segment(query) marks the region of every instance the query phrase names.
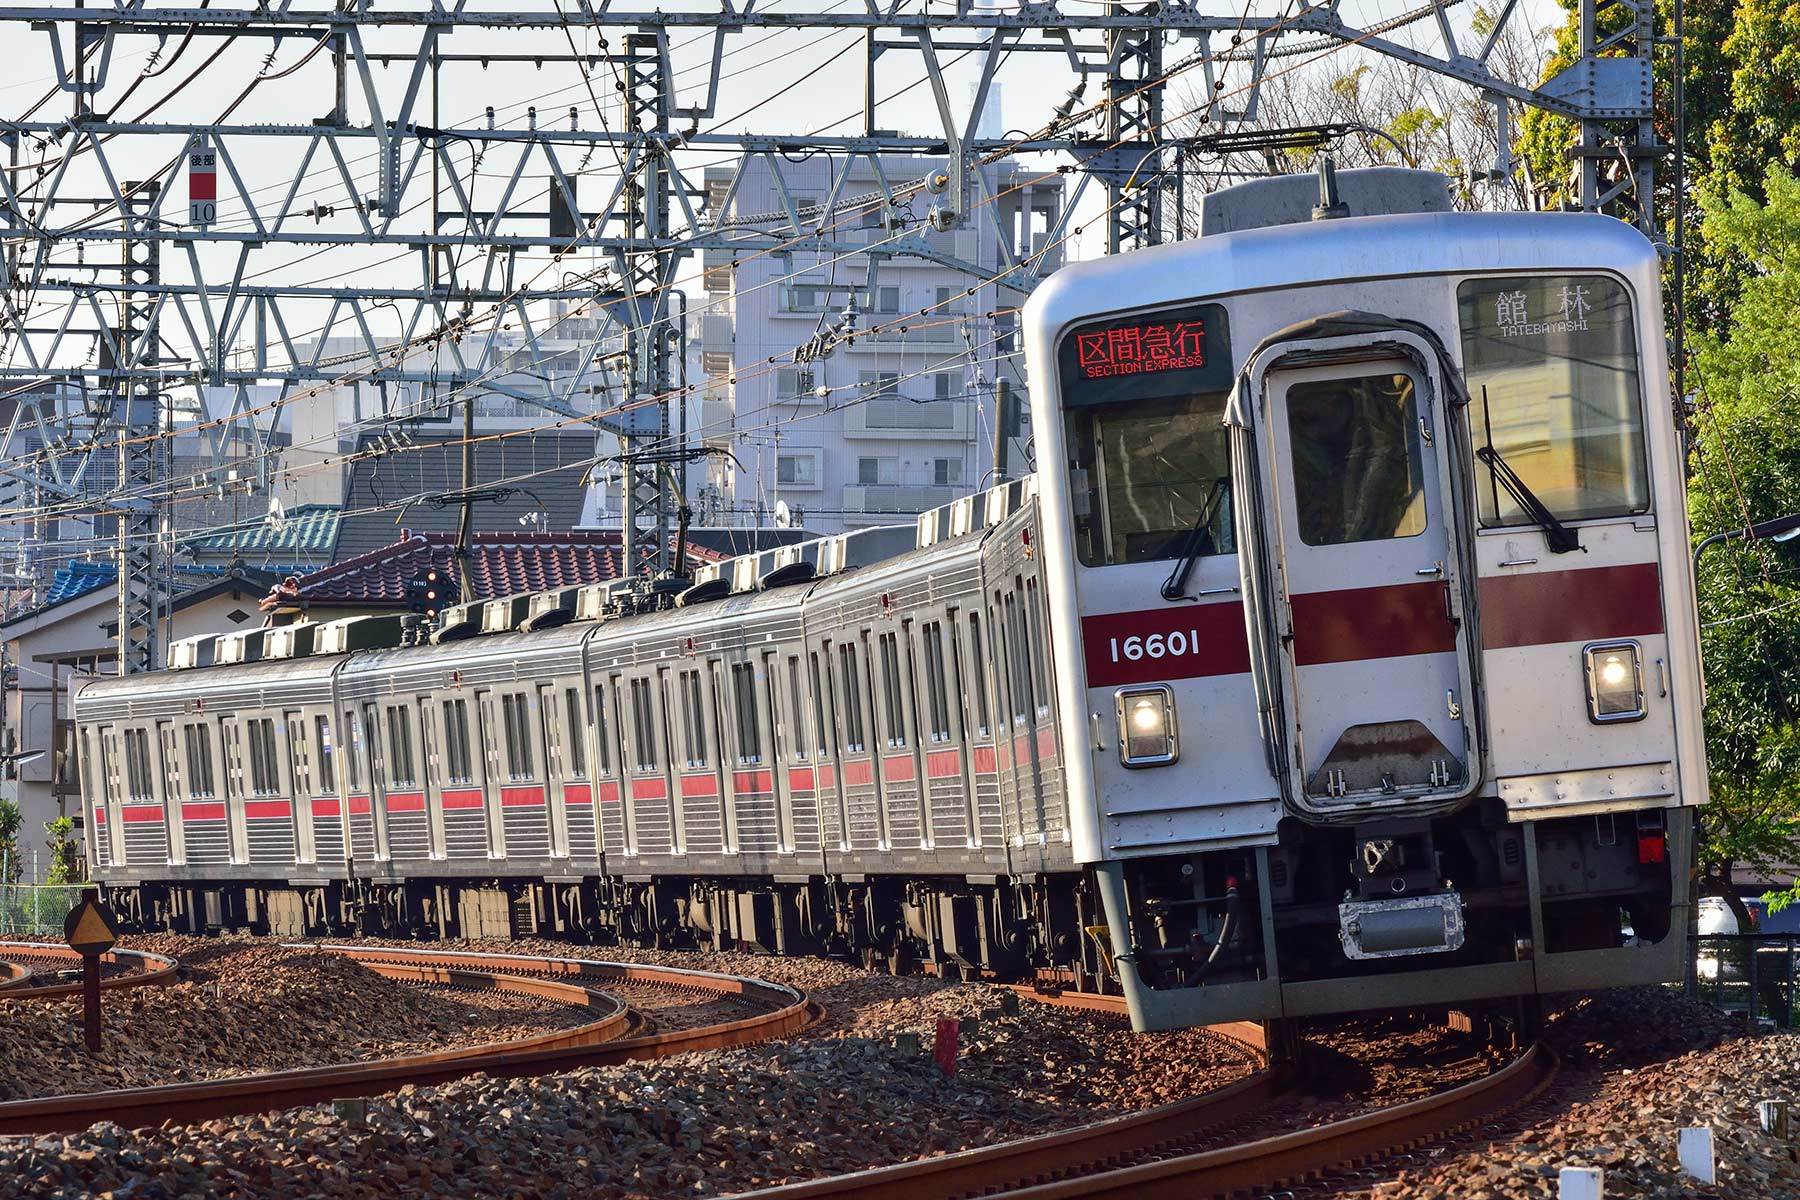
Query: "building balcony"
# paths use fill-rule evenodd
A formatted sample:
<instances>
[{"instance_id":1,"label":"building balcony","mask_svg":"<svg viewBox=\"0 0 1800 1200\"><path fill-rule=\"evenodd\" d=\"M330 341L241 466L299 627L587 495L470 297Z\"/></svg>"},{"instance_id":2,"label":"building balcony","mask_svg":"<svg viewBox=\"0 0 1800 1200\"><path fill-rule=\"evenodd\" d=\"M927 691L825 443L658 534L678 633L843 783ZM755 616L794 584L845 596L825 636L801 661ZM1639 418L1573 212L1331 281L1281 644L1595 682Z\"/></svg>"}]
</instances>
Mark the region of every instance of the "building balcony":
<instances>
[{"instance_id":1,"label":"building balcony","mask_svg":"<svg viewBox=\"0 0 1800 1200\"><path fill-rule=\"evenodd\" d=\"M842 490L842 507L846 512L873 515L911 516L951 502L969 491L964 487L948 485L875 484L845 486Z\"/></svg>"},{"instance_id":2,"label":"building balcony","mask_svg":"<svg viewBox=\"0 0 1800 1200\"><path fill-rule=\"evenodd\" d=\"M908 440L966 440L972 433L973 406L959 397L918 403L898 397L879 397L844 409L843 436L847 438L872 438Z\"/></svg>"}]
</instances>

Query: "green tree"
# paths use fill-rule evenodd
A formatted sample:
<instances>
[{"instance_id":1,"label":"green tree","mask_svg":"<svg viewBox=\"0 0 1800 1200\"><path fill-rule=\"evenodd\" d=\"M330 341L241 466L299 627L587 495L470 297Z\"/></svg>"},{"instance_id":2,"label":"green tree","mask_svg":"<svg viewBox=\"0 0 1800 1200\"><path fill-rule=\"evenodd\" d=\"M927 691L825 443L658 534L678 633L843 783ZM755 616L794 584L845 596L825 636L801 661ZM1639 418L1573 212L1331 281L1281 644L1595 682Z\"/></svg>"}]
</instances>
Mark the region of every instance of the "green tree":
<instances>
[{"instance_id":1,"label":"green tree","mask_svg":"<svg viewBox=\"0 0 1800 1200\"><path fill-rule=\"evenodd\" d=\"M1689 502L1695 533L1701 536L1780 514L1800 512L1800 330L1793 317L1800 308L1800 183L1790 171L1771 166L1757 182L1761 200L1742 191L1702 194L1702 213L1709 243L1747 266L1739 293L1723 326L1695 338L1693 372L1699 394ZM1800 690L1793 683L1800 666L1800 555L1776 544L1729 542L1708 553L1699 577L1703 651L1708 683L1707 732L1713 803L1702 812L1701 868L1707 889L1723 896L1733 862L1762 867L1793 860L1800 828Z\"/></svg>"},{"instance_id":2,"label":"green tree","mask_svg":"<svg viewBox=\"0 0 1800 1200\"><path fill-rule=\"evenodd\" d=\"M44 827L50 851L50 864L45 882L52 885L64 885L79 882L77 843L74 838L74 824L71 817L60 816L45 823Z\"/></svg>"},{"instance_id":3,"label":"green tree","mask_svg":"<svg viewBox=\"0 0 1800 1200\"><path fill-rule=\"evenodd\" d=\"M0 871L0 884L17 882L22 873L17 836L22 824L21 810L15 801L0 797L0 861L4 861L4 869Z\"/></svg>"}]
</instances>

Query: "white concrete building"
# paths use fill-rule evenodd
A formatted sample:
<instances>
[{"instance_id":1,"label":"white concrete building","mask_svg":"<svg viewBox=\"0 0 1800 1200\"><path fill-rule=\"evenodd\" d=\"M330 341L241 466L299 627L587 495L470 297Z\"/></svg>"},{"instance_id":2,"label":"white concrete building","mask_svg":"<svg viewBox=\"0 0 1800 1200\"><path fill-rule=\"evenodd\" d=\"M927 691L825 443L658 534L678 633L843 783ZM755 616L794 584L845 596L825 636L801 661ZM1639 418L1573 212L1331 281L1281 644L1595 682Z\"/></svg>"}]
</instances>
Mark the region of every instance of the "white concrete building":
<instances>
[{"instance_id":1,"label":"white concrete building","mask_svg":"<svg viewBox=\"0 0 1800 1200\"><path fill-rule=\"evenodd\" d=\"M998 391L1008 386L1023 407L1023 375L1017 358L1008 354L1019 293L982 282L1005 264L1045 247L1063 204L1062 180L1012 164L987 168L986 191L1001 198L968 214L961 228L924 235L933 253L977 268L974 272L914 255L881 253L880 245L894 236L879 205L825 219L836 237L877 244L875 253L843 257L797 248L773 254L705 252L705 301L696 301L690 334L705 382L697 433L706 440L730 446L736 459L710 459L702 485L696 471L696 508L707 523L765 524L784 506L791 521L821 533L895 522L992 482ZM782 163L788 196L761 159L732 190L733 168L709 169L704 180L716 222L819 205L828 197L842 162L819 155L804 163ZM792 352L838 321L853 300L857 311L855 340L810 363L791 363ZM943 168L940 159L884 160L886 178L897 186ZM840 201L881 189L872 167L859 158L838 193ZM910 227L924 216L926 196L895 214ZM1027 428L1009 455L1012 472L1028 469L1019 459ZM1041 263L1045 271L1060 264L1060 252L1052 247Z\"/></svg>"}]
</instances>

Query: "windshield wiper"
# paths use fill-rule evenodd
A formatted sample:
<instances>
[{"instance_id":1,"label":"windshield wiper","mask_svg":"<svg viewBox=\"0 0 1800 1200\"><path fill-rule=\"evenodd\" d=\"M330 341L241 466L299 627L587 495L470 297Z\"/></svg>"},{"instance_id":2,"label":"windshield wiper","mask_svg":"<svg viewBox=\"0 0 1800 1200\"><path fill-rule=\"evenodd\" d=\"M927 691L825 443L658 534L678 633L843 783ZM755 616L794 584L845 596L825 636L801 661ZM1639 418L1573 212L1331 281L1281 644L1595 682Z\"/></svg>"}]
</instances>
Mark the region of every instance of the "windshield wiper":
<instances>
[{"instance_id":1,"label":"windshield wiper","mask_svg":"<svg viewBox=\"0 0 1800 1200\"><path fill-rule=\"evenodd\" d=\"M1229 492L1229 478L1219 478L1214 480L1185 539L1182 553L1170 575L1161 586L1161 597L1171 601L1189 598L1185 593L1186 582L1195 564L1210 541L1210 525L1220 503Z\"/></svg>"},{"instance_id":2,"label":"windshield wiper","mask_svg":"<svg viewBox=\"0 0 1800 1200\"><path fill-rule=\"evenodd\" d=\"M1489 467L1494 476L1518 506L1544 531L1548 550L1555 555L1585 549L1581 544L1577 532L1566 525L1539 499L1491 444L1476 448L1476 457Z\"/></svg>"}]
</instances>

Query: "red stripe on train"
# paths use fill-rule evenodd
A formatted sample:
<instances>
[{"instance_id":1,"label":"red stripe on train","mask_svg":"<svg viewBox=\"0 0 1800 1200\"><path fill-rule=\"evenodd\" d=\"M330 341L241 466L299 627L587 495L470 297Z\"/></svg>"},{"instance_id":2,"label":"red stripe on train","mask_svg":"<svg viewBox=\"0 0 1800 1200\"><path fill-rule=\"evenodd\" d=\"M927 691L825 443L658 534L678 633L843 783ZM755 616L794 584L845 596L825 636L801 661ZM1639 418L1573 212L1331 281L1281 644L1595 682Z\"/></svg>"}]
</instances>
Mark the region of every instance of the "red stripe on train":
<instances>
[{"instance_id":1,"label":"red stripe on train","mask_svg":"<svg viewBox=\"0 0 1800 1200\"><path fill-rule=\"evenodd\" d=\"M479 789L457 789L443 791L441 798L442 807L446 810L467 810L484 808L485 798L483 791Z\"/></svg>"},{"instance_id":2,"label":"red stripe on train","mask_svg":"<svg viewBox=\"0 0 1800 1200\"><path fill-rule=\"evenodd\" d=\"M1636 564L1482 578L1479 582L1482 643L1488 649L1655 635L1665 631L1658 568L1655 563Z\"/></svg>"},{"instance_id":3,"label":"red stripe on train","mask_svg":"<svg viewBox=\"0 0 1800 1200\"><path fill-rule=\"evenodd\" d=\"M572 806L590 804L592 799L592 793L589 784L565 784L563 790L563 798L565 805Z\"/></svg>"},{"instance_id":4,"label":"red stripe on train","mask_svg":"<svg viewBox=\"0 0 1800 1200\"><path fill-rule=\"evenodd\" d=\"M1039 760L1054 758L1056 754L1056 739L1054 729L1049 727L1038 730L1037 735L1037 749Z\"/></svg>"},{"instance_id":5,"label":"red stripe on train","mask_svg":"<svg viewBox=\"0 0 1800 1200\"><path fill-rule=\"evenodd\" d=\"M292 814L292 803L286 800L263 800L261 801L246 801L244 808L246 819L290 818Z\"/></svg>"},{"instance_id":6,"label":"red stripe on train","mask_svg":"<svg viewBox=\"0 0 1800 1200\"><path fill-rule=\"evenodd\" d=\"M682 798L704 798L715 797L720 793L717 777L709 773L705 774L684 775L680 777L680 787Z\"/></svg>"},{"instance_id":7,"label":"red stripe on train","mask_svg":"<svg viewBox=\"0 0 1800 1200\"><path fill-rule=\"evenodd\" d=\"M525 786L501 788L501 803L503 807L542 807L545 802L545 792L542 787Z\"/></svg>"},{"instance_id":8,"label":"red stripe on train","mask_svg":"<svg viewBox=\"0 0 1800 1200\"><path fill-rule=\"evenodd\" d=\"M885 779L890 782L910 782L916 778L916 762L911 754L885 756L883 760L883 771Z\"/></svg>"},{"instance_id":9,"label":"red stripe on train","mask_svg":"<svg viewBox=\"0 0 1800 1200\"><path fill-rule=\"evenodd\" d=\"M368 815L372 813L370 797L366 796L350 796L349 801L349 814L354 815Z\"/></svg>"},{"instance_id":10,"label":"red stripe on train","mask_svg":"<svg viewBox=\"0 0 1800 1200\"><path fill-rule=\"evenodd\" d=\"M972 754L973 768L977 773L992 774L998 772L998 755L994 746L975 746Z\"/></svg>"},{"instance_id":11,"label":"red stripe on train","mask_svg":"<svg viewBox=\"0 0 1800 1200\"><path fill-rule=\"evenodd\" d=\"M618 803L620 799L620 789L617 782L601 782L598 786L598 795L601 803Z\"/></svg>"},{"instance_id":12,"label":"red stripe on train","mask_svg":"<svg viewBox=\"0 0 1800 1200\"><path fill-rule=\"evenodd\" d=\"M961 774L961 755L957 750L929 752L927 756L927 770L929 778L936 779L955 777Z\"/></svg>"},{"instance_id":13,"label":"red stripe on train","mask_svg":"<svg viewBox=\"0 0 1800 1200\"><path fill-rule=\"evenodd\" d=\"M103 825L106 821L106 813L104 807L96 807L93 811L93 818L96 825Z\"/></svg>"},{"instance_id":14,"label":"red stripe on train","mask_svg":"<svg viewBox=\"0 0 1800 1200\"><path fill-rule=\"evenodd\" d=\"M324 817L335 818L340 815L340 808L339 801L334 798L317 798L311 801L311 810L314 817Z\"/></svg>"},{"instance_id":15,"label":"red stripe on train","mask_svg":"<svg viewBox=\"0 0 1800 1200\"><path fill-rule=\"evenodd\" d=\"M423 792L400 792L388 794L385 798L385 807L387 812L392 813L424 812L426 808L426 800Z\"/></svg>"},{"instance_id":16,"label":"red stripe on train","mask_svg":"<svg viewBox=\"0 0 1800 1200\"><path fill-rule=\"evenodd\" d=\"M226 812L224 803L184 803L180 806L183 821L210 820L221 820L225 818Z\"/></svg>"},{"instance_id":17,"label":"red stripe on train","mask_svg":"<svg viewBox=\"0 0 1800 1200\"><path fill-rule=\"evenodd\" d=\"M820 764L817 769L817 781L819 789L835 788L837 784L837 770L835 764Z\"/></svg>"},{"instance_id":18,"label":"red stripe on train","mask_svg":"<svg viewBox=\"0 0 1800 1200\"><path fill-rule=\"evenodd\" d=\"M120 811L121 820L125 823L164 823L164 813L160 805L140 806L121 806Z\"/></svg>"},{"instance_id":19,"label":"red stripe on train","mask_svg":"<svg viewBox=\"0 0 1800 1200\"><path fill-rule=\"evenodd\" d=\"M773 773L767 770L734 771L733 786L735 792L750 794L767 793L774 791Z\"/></svg>"},{"instance_id":20,"label":"red stripe on train","mask_svg":"<svg viewBox=\"0 0 1800 1200\"><path fill-rule=\"evenodd\" d=\"M871 784L873 780L873 765L871 759L850 760L843 765L844 779L846 786L861 786Z\"/></svg>"},{"instance_id":21,"label":"red stripe on train","mask_svg":"<svg viewBox=\"0 0 1800 1200\"><path fill-rule=\"evenodd\" d=\"M788 786L790 791L810 793L815 789L817 782L814 770L810 768L790 768L788 772Z\"/></svg>"},{"instance_id":22,"label":"red stripe on train","mask_svg":"<svg viewBox=\"0 0 1800 1200\"><path fill-rule=\"evenodd\" d=\"M631 780L631 795L634 800L659 800L667 798L667 787L665 781L660 778Z\"/></svg>"}]
</instances>

